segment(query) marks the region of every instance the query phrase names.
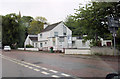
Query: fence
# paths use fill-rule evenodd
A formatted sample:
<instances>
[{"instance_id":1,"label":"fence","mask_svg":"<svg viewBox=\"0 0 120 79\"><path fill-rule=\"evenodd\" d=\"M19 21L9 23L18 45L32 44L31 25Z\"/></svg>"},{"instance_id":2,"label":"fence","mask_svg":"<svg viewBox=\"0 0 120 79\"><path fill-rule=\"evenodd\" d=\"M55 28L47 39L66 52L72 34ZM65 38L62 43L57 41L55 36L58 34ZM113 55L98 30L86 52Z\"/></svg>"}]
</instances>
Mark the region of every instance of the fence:
<instances>
[{"instance_id":1,"label":"fence","mask_svg":"<svg viewBox=\"0 0 120 79\"><path fill-rule=\"evenodd\" d=\"M82 54L95 55L118 55L118 54L120 51L116 49L115 52L117 53L114 53L114 48L112 47L92 47L89 49L65 49L65 54Z\"/></svg>"},{"instance_id":2,"label":"fence","mask_svg":"<svg viewBox=\"0 0 120 79\"><path fill-rule=\"evenodd\" d=\"M24 50L35 51L39 51L39 49L37 48L18 48L18 50Z\"/></svg>"}]
</instances>

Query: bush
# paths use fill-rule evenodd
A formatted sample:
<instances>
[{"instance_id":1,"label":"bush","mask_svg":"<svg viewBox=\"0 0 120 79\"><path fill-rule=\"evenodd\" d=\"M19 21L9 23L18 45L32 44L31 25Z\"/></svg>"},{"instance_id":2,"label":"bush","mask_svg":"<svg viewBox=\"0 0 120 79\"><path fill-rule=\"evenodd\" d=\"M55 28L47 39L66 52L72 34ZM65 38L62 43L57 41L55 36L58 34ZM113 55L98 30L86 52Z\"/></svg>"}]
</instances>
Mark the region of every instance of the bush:
<instances>
[{"instance_id":1,"label":"bush","mask_svg":"<svg viewBox=\"0 0 120 79\"><path fill-rule=\"evenodd\" d=\"M102 56L104 54L100 53L96 53L98 52L94 53L94 55L98 56Z\"/></svg>"},{"instance_id":2,"label":"bush","mask_svg":"<svg viewBox=\"0 0 120 79\"><path fill-rule=\"evenodd\" d=\"M30 45L26 45L26 48L34 48L34 46Z\"/></svg>"}]
</instances>

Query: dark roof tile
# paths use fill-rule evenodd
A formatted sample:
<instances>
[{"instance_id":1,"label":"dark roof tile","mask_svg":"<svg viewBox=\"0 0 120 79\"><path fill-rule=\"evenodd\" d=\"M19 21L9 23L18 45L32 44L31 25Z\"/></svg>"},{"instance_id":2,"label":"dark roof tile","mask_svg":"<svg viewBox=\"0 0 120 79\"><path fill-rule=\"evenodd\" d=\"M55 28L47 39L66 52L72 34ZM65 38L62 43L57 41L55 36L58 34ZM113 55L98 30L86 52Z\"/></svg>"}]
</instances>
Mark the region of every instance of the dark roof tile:
<instances>
[{"instance_id":1,"label":"dark roof tile","mask_svg":"<svg viewBox=\"0 0 120 79\"><path fill-rule=\"evenodd\" d=\"M40 32L43 32L50 31L51 30L55 27L62 22L62 21L51 25L49 25L44 29Z\"/></svg>"},{"instance_id":2,"label":"dark roof tile","mask_svg":"<svg viewBox=\"0 0 120 79\"><path fill-rule=\"evenodd\" d=\"M38 37L28 37L33 41L38 41Z\"/></svg>"}]
</instances>

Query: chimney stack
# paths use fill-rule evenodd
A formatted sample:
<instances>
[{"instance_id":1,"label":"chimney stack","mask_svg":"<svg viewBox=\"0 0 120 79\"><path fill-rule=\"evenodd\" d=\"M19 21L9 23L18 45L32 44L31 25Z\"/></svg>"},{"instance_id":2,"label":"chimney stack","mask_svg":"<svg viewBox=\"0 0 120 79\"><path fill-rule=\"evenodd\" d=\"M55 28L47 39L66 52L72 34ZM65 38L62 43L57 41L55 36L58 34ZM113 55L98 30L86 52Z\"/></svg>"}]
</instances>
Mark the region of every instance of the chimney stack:
<instances>
[{"instance_id":1,"label":"chimney stack","mask_svg":"<svg viewBox=\"0 0 120 79\"><path fill-rule=\"evenodd\" d=\"M44 23L44 29L49 25L46 23Z\"/></svg>"}]
</instances>

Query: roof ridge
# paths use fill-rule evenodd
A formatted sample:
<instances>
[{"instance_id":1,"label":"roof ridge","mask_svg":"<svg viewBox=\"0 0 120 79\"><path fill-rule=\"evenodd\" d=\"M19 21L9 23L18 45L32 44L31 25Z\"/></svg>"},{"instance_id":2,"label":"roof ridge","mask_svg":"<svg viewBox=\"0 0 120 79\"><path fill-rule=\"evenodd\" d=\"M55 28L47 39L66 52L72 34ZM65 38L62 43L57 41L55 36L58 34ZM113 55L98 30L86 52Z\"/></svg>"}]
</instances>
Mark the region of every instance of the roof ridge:
<instances>
[{"instance_id":1,"label":"roof ridge","mask_svg":"<svg viewBox=\"0 0 120 79\"><path fill-rule=\"evenodd\" d=\"M52 30L52 29L62 22L61 20L60 22L59 22L49 25L44 29L40 32L40 33Z\"/></svg>"}]
</instances>

